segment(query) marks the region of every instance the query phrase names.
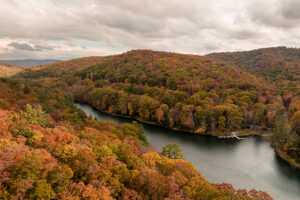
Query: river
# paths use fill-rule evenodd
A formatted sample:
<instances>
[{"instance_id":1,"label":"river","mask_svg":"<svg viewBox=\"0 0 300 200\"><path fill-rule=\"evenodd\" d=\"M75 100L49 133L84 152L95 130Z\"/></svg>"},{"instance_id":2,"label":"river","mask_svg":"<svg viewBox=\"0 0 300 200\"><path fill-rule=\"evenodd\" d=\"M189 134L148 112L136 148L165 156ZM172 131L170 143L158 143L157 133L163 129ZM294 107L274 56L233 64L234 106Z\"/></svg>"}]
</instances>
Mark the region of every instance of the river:
<instances>
[{"instance_id":1,"label":"river","mask_svg":"<svg viewBox=\"0 0 300 200\"><path fill-rule=\"evenodd\" d=\"M151 125L144 124L145 133L151 146L161 149L168 143L177 143L182 150L185 159L193 164L195 168L201 172L210 182L218 183L223 182L231 183L236 188L243 188L249 190L253 188L267 192L276 200L300 200L300 170L294 169L287 163L279 158L275 153L269 142L260 137L250 137L243 140L231 139L221 139L214 137L189 134L184 132L174 131ZM76 106L82 109L88 116L90 115L100 121L105 120L117 123L131 123L133 120L125 118L117 117L97 111L88 105L76 103Z\"/></svg>"}]
</instances>

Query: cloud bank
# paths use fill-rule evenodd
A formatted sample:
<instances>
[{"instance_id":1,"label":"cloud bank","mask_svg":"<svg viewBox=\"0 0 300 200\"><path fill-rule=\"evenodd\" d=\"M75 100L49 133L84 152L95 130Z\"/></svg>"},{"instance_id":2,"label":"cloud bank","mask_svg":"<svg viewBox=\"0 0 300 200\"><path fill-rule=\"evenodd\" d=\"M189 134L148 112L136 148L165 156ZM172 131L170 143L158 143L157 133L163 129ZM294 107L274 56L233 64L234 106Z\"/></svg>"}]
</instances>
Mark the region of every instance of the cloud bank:
<instances>
[{"instance_id":1,"label":"cloud bank","mask_svg":"<svg viewBox=\"0 0 300 200\"><path fill-rule=\"evenodd\" d=\"M150 49L184 53L203 54L212 52L246 50L257 48L273 46L279 46L300 47L300 1L296 0L187 0L67 0L0 0L0 59L33 58L46 58L65 59L95 55L107 55L119 53L132 49Z\"/></svg>"}]
</instances>

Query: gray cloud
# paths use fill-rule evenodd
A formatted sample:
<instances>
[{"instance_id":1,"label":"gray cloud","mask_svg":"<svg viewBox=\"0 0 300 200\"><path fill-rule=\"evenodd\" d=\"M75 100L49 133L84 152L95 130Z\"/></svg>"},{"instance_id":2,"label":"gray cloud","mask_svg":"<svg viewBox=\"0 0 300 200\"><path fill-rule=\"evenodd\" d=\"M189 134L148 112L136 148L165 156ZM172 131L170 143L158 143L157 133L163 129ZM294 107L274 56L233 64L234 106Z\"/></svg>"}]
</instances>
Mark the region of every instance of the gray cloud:
<instances>
[{"instance_id":1,"label":"gray cloud","mask_svg":"<svg viewBox=\"0 0 300 200\"><path fill-rule=\"evenodd\" d=\"M7 45L13 47L18 50L31 51L38 51L49 50L53 50L53 48L49 46L37 45L30 45L26 43L11 42L11 43Z\"/></svg>"},{"instance_id":2,"label":"gray cloud","mask_svg":"<svg viewBox=\"0 0 300 200\"><path fill-rule=\"evenodd\" d=\"M300 1L298 0L263 0L265 1L261 1L253 3L249 6L249 15L254 21L259 22L263 25L267 27L274 27L286 29L298 28L300 24L300 14L299 10L300 6Z\"/></svg>"},{"instance_id":3,"label":"gray cloud","mask_svg":"<svg viewBox=\"0 0 300 200\"><path fill-rule=\"evenodd\" d=\"M246 50L260 47L285 45L290 46L300 46L300 15L298 11L300 4L298 0L212 0L159 0L66 0L62 1L56 0L26 0L22 1L14 0L0 0L0 46L0 57L26 56L40 58L45 57L64 59L92 55L107 55L132 49L141 48L201 54L209 53L213 51L223 51Z\"/></svg>"},{"instance_id":4,"label":"gray cloud","mask_svg":"<svg viewBox=\"0 0 300 200\"><path fill-rule=\"evenodd\" d=\"M35 49L33 47L26 43L22 43L12 42L9 44L7 45L16 48L14 49L29 51L35 51Z\"/></svg>"},{"instance_id":5,"label":"gray cloud","mask_svg":"<svg viewBox=\"0 0 300 200\"><path fill-rule=\"evenodd\" d=\"M282 0L281 5L281 13L285 18L295 20L300 20L300 11L299 13L300 5L300 1L298 0L287 0L283 2Z\"/></svg>"}]
</instances>

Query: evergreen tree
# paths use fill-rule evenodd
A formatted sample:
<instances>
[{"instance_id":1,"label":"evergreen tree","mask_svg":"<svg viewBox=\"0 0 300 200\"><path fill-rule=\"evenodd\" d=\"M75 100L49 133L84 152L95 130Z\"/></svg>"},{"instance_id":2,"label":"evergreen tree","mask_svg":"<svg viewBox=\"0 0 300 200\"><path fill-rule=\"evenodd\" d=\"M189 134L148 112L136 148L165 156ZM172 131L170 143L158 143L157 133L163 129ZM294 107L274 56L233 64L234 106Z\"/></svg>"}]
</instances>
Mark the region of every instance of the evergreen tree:
<instances>
[{"instance_id":1,"label":"evergreen tree","mask_svg":"<svg viewBox=\"0 0 300 200\"><path fill-rule=\"evenodd\" d=\"M51 125L51 121L49 120L47 116L48 116L46 112L44 111L43 111L42 107L38 105L39 106L32 107L31 105L27 104L25 107L24 111L21 112L21 117L24 117L29 123L37 125L41 125L43 127L47 127Z\"/></svg>"},{"instance_id":2,"label":"evergreen tree","mask_svg":"<svg viewBox=\"0 0 300 200\"><path fill-rule=\"evenodd\" d=\"M183 154L180 152L183 151L179 148L178 144L174 143L171 143L167 144L167 145L163 147L162 155L172 159L183 159Z\"/></svg>"}]
</instances>

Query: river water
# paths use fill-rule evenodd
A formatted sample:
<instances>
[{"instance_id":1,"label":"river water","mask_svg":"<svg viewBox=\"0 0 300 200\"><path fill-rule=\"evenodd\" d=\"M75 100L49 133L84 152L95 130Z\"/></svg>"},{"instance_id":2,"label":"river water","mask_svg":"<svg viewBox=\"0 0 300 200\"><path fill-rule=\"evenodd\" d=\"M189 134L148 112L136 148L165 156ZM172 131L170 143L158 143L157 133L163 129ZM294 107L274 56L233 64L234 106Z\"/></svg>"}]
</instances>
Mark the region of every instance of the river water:
<instances>
[{"instance_id":1,"label":"river water","mask_svg":"<svg viewBox=\"0 0 300 200\"><path fill-rule=\"evenodd\" d=\"M163 146L169 143L177 143L182 150L185 159L193 164L195 168L201 172L210 182L219 183L224 182L231 183L236 188L243 188L249 190L253 188L267 192L276 200L300 200L300 171L293 168L275 154L273 149L267 141L260 137L250 137L242 140L232 139L221 139L214 137L189 134L184 132L174 131L151 125L144 124L145 132L150 145L161 150ZM105 120L117 123L131 123L133 120L125 118L117 117L97 111L88 105L76 103L76 106L82 109L88 116L90 115L100 121Z\"/></svg>"}]
</instances>

